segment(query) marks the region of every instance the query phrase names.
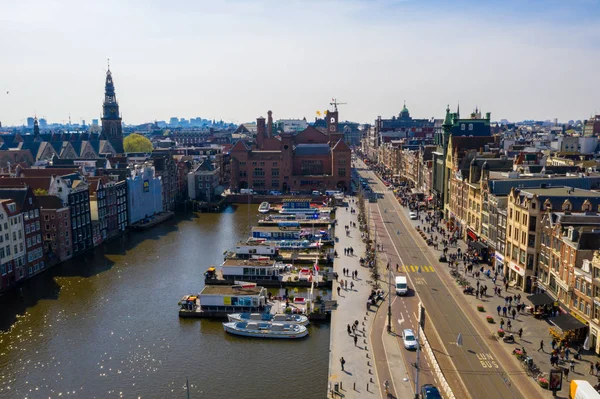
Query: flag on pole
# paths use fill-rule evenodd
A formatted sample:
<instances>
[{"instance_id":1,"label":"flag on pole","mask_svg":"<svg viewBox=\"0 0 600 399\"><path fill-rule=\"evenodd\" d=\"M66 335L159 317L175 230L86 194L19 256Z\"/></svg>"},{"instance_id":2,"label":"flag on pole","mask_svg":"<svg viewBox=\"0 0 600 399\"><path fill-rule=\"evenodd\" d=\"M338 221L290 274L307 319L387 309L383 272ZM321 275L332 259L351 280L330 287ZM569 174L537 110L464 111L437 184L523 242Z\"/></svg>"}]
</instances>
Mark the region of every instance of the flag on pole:
<instances>
[{"instance_id":1,"label":"flag on pole","mask_svg":"<svg viewBox=\"0 0 600 399\"><path fill-rule=\"evenodd\" d=\"M321 111L317 110L316 113L318 116L321 116Z\"/></svg>"},{"instance_id":2,"label":"flag on pole","mask_svg":"<svg viewBox=\"0 0 600 399\"><path fill-rule=\"evenodd\" d=\"M314 268L315 272L318 273L319 269L318 263L316 262L315 261Z\"/></svg>"}]
</instances>

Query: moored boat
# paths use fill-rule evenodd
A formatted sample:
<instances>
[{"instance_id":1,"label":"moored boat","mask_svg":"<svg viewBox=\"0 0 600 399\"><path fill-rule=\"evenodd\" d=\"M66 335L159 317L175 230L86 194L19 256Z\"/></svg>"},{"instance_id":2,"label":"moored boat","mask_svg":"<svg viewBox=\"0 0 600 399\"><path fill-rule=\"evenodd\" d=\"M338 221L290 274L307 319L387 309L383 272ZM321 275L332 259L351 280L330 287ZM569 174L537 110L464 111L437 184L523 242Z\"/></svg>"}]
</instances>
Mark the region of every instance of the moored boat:
<instances>
[{"instance_id":1,"label":"moored boat","mask_svg":"<svg viewBox=\"0 0 600 399\"><path fill-rule=\"evenodd\" d=\"M267 202L262 202L257 210L261 213L265 214L270 212L270 204Z\"/></svg>"},{"instance_id":2,"label":"moored boat","mask_svg":"<svg viewBox=\"0 0 600 399\"><path fill-rule=\"evenodd\" d=\"M229 314L228 318L230 322L237 322L241 321L248 322L267 322L289 324L296 324L305 326L309 324L308 316L296 314L286 314L280 313L276 314L264 313L235 313L233 314Z\"/></svg>"},{"instance_id":3,"label":"moored boat","mask_svg":"<svg viewBox=\"0 0 600 399\"><path fill-rule=\"evenodd\" d=\"M249 322L241 321L239 322L229 322L223 323L224 330L231 334L251 337L264 338L292 339L297 338L301 338L309 334L306 326L295 324L269 323L267 322Z\"/></svg>"}]
</instances>

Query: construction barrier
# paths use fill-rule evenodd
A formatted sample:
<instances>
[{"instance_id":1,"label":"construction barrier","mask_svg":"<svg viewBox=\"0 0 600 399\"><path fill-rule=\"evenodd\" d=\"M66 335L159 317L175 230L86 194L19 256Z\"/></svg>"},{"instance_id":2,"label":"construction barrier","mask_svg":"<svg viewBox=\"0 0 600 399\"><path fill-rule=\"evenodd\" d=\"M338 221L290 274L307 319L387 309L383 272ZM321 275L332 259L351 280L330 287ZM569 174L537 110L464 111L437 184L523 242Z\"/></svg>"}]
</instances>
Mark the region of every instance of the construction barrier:
<instances>
[{"instance_id":1,"label":"construction barrier","mask_svg":"<svg viewBox=\"0 0 600 399\"><path fill-rule=\"evenodd\" d=\"M435 356L430 346L425 334L421 330L421 336L423 344L422 346L429 361L432 366L439 381L441 385L441 389L444 393L444 397L448 399L456 399L444 375L443 374Z\"/></svg>"}]
</instances>

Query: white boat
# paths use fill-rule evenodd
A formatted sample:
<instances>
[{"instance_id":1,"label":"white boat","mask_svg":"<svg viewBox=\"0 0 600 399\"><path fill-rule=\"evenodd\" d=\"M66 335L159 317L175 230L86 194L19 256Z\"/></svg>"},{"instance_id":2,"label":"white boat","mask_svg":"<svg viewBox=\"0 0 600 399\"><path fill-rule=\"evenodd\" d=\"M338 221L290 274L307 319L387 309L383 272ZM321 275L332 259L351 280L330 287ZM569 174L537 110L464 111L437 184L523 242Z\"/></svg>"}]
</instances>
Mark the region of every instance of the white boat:
<instances>
[{"instance_id":1,"label":"white boat","mask_svg":"<svg viewBox=\"0 0 600 399\"><path fill-rule=\"evenodd\" d=\"M231 334L251 337L266 338L292 339L305 337L308 333L306 326L295 324L267 323L266 322L229 322L223 323L224 329L227 332Z\"/></svg>"},{"instance_id":2,"label":"white boat","mask_svg":"<svg viewBox=\"0 0 600 399\"><path fill-rule=\"evenodd\" d=\"M261 213L265 214L270 212L270 204L267 202L262 202L257 210Z\"/></svg>"},{"instance_id":3,"label":"white boat","mask_svg":"<svg viewBox=\"0 0 600 399\"><path fill-rule=\"evenodd\" d=\"M308 317L304 315L294 314L287 314L279 313L275 314L265 313L235 313L227 315L230 322L265 322L289 324L296 324L305 326L309 324Z\"/></svg>"}]
</instances>

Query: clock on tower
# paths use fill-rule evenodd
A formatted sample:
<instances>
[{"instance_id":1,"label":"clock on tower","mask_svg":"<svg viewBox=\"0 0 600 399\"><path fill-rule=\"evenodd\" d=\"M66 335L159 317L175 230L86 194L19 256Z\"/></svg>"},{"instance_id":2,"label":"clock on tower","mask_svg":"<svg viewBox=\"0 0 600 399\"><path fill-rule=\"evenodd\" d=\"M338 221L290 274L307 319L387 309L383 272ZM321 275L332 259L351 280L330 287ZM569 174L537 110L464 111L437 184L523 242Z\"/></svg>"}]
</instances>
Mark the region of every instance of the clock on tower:
<instances>
[{"instance_id":1,"label":"clock on tower","mask_svg":"<svg viewBox=\"0 0 600 399\"><path fill-rule=\"evenodd\" d=\"M337 111L333 112L328 112L327 115L327 123L328 127L327 129L329 133L333 133L337 132L338 115Z\"/></svg>"}]
</instances>

